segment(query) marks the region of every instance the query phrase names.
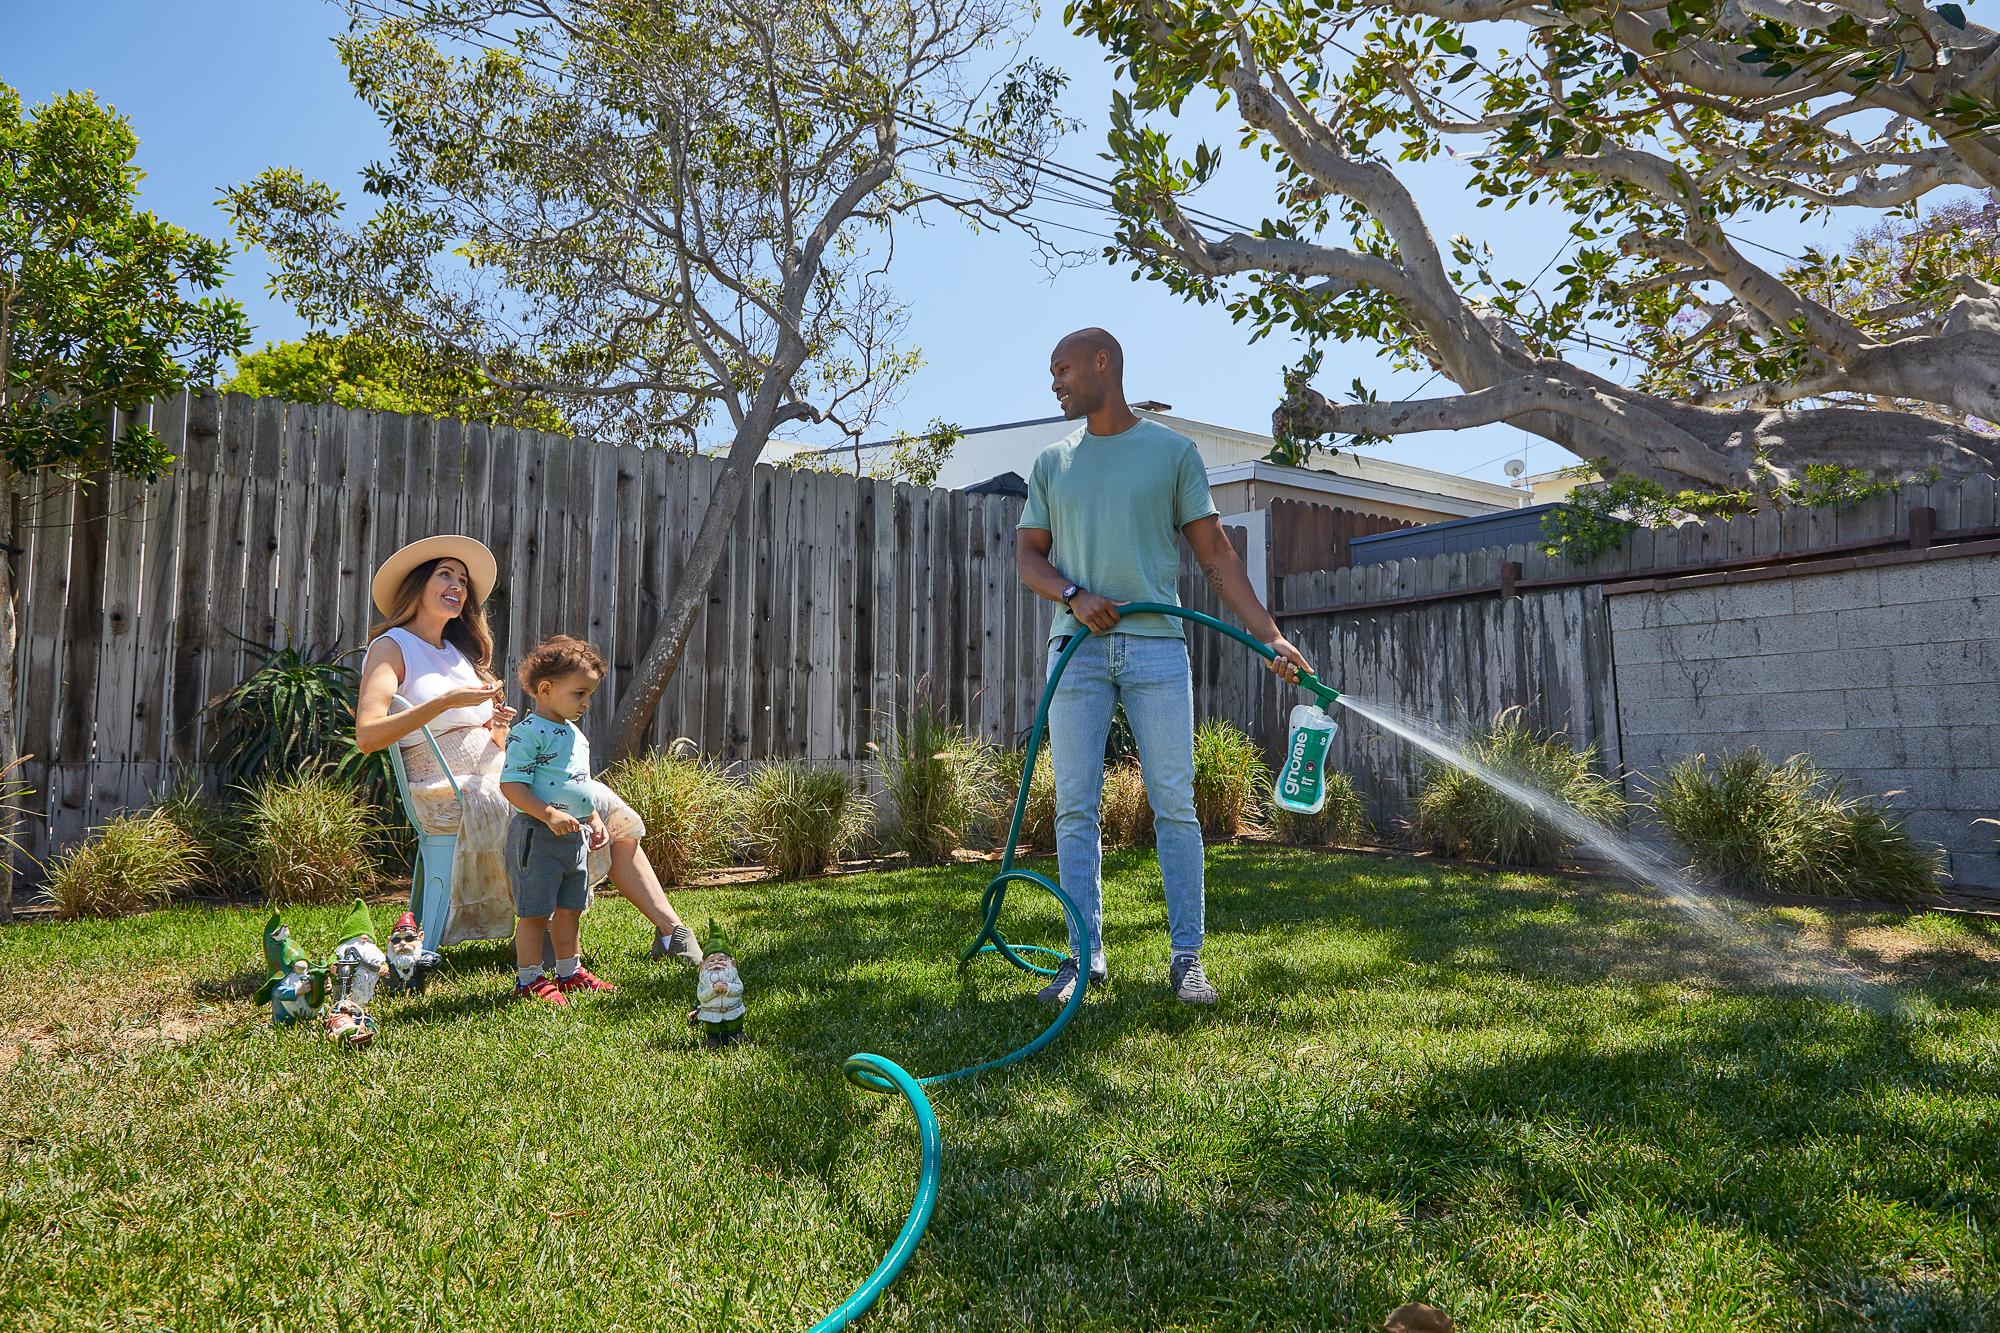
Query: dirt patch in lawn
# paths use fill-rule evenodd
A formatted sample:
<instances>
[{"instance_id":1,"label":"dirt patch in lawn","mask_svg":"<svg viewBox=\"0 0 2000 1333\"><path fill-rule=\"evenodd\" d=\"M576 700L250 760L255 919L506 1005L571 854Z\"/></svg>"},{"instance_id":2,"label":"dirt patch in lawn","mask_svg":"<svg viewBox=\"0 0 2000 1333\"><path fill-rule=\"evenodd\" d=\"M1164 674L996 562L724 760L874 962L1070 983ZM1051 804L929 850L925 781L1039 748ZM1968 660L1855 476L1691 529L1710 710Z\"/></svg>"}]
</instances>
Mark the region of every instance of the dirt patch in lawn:
<instances>
[{"instance_id":1,"label":"dirt patch in lawn","mask_svg":"<svg viewBox=\"0 0 2000 1333\"><path fill-rule=\"evenodd\" d=\"M111 977L90 977L74 974L50 977L31 990L18 987L0 1007L0 1073L9 1070L30 1054L40 1059L84 1059L159 1046L184 1044L212 1028L243 1022L246 1011L242 1006L208 1002L189 993L186 977L164 967L157 970Z\"/></svg>"}]
</instances>

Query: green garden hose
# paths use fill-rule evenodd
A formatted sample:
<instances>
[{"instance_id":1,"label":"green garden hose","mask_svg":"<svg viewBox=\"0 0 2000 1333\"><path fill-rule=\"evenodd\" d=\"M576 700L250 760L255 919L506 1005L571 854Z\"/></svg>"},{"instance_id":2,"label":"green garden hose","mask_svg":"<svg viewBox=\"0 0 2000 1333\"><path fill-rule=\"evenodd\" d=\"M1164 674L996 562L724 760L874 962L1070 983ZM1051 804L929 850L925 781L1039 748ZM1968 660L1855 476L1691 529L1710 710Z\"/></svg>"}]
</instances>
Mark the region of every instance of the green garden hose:
<instances>
[{"instance_id":1,"label":"green garden hose","mask_svg":"<svg viewBox=\"0 0 2000 1333\"><path fill-rule=\"evenodd\" d=\"M942 1165L942 1142L934 1111L924 1089L998 1069L1023 1061L1048 1046L1081 1008L1088 988L1088 969L1080 968L1069 998L1047 1028L1028 1043L1000 1057L972 1066L918 1079L888 1057L859 1052L846 1060L842 1071L853 1085L872 1092L902 1095L917 1121L921 1151L919 1182L906 1221L883 1259L856 1290L812 1327L809 1333L835 1333L866 1312L903 1270L924 1233L936 1204ZM1079 908L1051 879L1014 867L1014 856L1053 693L1069 661L1091 632L1083 627L1070 640L1050 671L1029 734L1021 778L1000 870L987 885L981 903L982 928L960 954L961 966L983 952L997 952L1019 969L1047 977L1056 970L1027 961L1024 952L1064 957L1062 951L1008 943L997 927L1009 883L1028 882L1052 894L1063 909L1073 938L1086 939L1087 932ZM1204 613L1161 603L1135 602L1119 607L1122 614L1159 613L1195 622L1235 638L1267 660L1275 660L1276 652L1242 631ZM1340 695L1310 672L1300 671L1297 684L1329 705Z\"/></svg>"}]
</instances>

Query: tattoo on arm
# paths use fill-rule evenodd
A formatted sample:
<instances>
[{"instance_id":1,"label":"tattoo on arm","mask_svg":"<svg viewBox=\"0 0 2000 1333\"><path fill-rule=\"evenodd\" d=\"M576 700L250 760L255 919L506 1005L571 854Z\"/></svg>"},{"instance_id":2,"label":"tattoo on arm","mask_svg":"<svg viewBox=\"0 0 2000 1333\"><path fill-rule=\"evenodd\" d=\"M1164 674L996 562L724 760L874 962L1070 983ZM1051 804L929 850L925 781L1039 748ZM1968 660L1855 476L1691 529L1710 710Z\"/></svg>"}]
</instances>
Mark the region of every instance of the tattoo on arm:
<instances>
[{"instance_id":1,"label":"tattoo on arm","mask_svg":"<svg viewBox=\"0 0 2000 1333\"><path fill-rule=\"evenodd\" d=\"M1217 559L1212 559L1203 564L1203 571L1207 582L1212 591L1219 597L1224 593L1224 567L1221 561Z\"/></svg>"}]
</instances>

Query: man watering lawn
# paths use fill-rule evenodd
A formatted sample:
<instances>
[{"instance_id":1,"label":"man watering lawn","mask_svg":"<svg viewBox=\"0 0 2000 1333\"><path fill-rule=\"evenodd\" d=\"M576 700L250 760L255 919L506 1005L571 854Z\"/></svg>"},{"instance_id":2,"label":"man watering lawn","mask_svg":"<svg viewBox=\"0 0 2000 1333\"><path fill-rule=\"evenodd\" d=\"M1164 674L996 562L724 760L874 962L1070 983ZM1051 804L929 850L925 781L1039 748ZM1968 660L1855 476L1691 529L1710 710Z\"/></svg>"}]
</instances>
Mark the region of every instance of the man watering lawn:
<instances>
[{"instance_id":1,"label":"man watering lawn","mask_svg":"<svg viewBox=\"0 0 2000 1333\"><path fill-rule=\"evenodd\" d=\"M1177 604L1178 534L1185 536L1212 589L1251 634L1276 652L1269 668L1289 682L1311 665L1283 635L1257 596L1217 516L1201 459L1192 441L1162 425L1137 418L1124 397L1122 348L1106 330L1090 327L1064 337L1051 356L1052 387L1066 419L1085 423L1036 458L1017 538L1017 561L1024 586L1064 607L1052 624L1049 668L1083 625L1092 632L1068 664L1050 704L1048 723L1057 798L1056 833L1061 882L1083 913L1089 940L1070 939L1070 953L1039 997L1054 1004L1068 1001L1086 956L1093 986L1107 980L1102 928L1100 805L1106 744L1115 704L1122 702L1137 747L1154 822L1170 932L1169 985L1185 1003L1214 1003L1218 995L1204 974L1204 854L1193 794L1193 717L1190 663L1179 618L1153 613L1120 614L1121 605L1141 601Z\"/></svg>"}]
</instances>

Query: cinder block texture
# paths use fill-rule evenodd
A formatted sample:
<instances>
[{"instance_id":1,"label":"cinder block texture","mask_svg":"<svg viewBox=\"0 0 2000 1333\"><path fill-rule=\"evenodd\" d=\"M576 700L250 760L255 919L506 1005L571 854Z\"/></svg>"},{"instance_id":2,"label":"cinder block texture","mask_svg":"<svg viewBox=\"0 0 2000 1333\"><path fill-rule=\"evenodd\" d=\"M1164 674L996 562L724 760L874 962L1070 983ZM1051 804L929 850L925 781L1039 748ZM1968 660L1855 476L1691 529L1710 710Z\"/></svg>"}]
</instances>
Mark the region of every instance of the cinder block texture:
<instances>
[{"instance_id":1,"label":"cinder block texture","mask_svg":"<svg viewBox=\"0 0 2000 1333\"><path fill-rule=\"evenodd\" d=\"M1861 794L1897 793L1887 802L1906 817L1911 833L1947 848L1959 883L2000 888L2000 830L1973 821L2000 817L2000 556L1988 555L1664 592L1640 592L1609 599L1623 763L1634 772L1653 773L1688 755L1759 747L1775 760L1802 752Z\"/></svg>"}]
</instances>

